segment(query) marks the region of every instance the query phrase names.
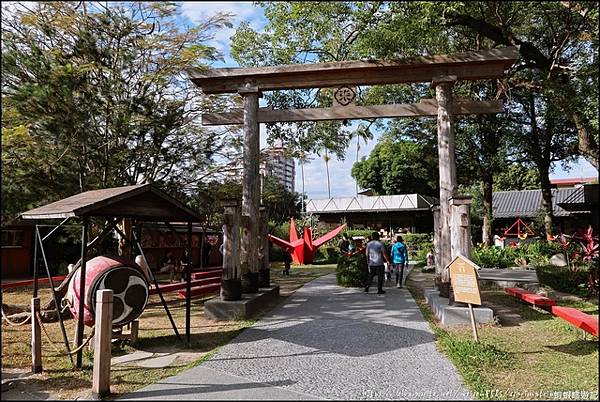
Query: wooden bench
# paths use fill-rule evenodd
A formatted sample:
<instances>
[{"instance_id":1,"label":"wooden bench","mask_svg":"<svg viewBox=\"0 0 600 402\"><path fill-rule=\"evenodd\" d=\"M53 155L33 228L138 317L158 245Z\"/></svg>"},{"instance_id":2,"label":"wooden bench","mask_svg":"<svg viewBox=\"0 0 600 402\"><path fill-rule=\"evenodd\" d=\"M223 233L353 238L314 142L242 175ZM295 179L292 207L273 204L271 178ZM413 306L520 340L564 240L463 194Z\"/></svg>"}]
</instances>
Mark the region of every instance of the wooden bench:
<instances>
[{"instance_id":1,"label":"wooden bench","mask_svg":"<svg viewBox=\"0 0 600 402\"><path fill-rule=\"evenodd\" d=\"M584 313L574 308L569 307L557 306L554 300L538 295L530 293L523 289L519 288L505 288L505 292L520 299L537 306L541 307L550 312L554 315L591 334L597 337L599 332L598 327L598 316Z\"/></svg>"},{"instance_id":2,"label":"wooden bench","mask_svg":"<svg viewBox=\"0 0 600 402\"><path fill-rule=\"evenodd\" d=\"M221 286L219 278L219 283L207 284L200 286L196 286L191 288L191 297L203 296L204 295L214 293L219 291ZM185 299L187 295L186 289L179 291L179 298Z\"/></svg>"},{"instance_id":3,"label":"wooden bench","mask_svg":"<svg viewBox=\"0 0 600 402\"><path fill-rule=\"evenodd\" d=\"M554 315L595 336L598 337L599 331L599 325L598 316L584 313L574 308L559 306L552 306L551 311Z\"/></svg>"},{"instance_id":4,"label":"wooden bench","mask_svg":"<svg viewBox=\"0 0 600 402\"><path fill-rule=\"evenodd\" d=\"M216 283L220 284L221 280L221 275L216 276L194 280L191 281L191 286L193 287ZM159 287L162 293L167 293L179 290L185 289L187 285L186 282L178 282L178 283L159 285ZM149 288L149 295L158 294L158 290L154 287Z\"/></svg>"},{"instance_id":5,"label":"wooden bench","mask_svg":"<svg viewBox=\"0 0 600 402\"><path fill-rule=\"evenodd\" d=\"M518 298L535 306L540 307L549 307L557 305L555 301L546 297L529 292L524 289L518 288L505 288L506 293Z\"/></svg>"},{"instance_id":6,"label":"wooden bench","mask_svg":"<svg viewBox=\"0 0 600 402\"><path fill-rule=\"evenodd\" d=\"M1 284L1 289L7 289L21 287L32 286L34 281L32 278L27 280L16 281L8 282L8 281ZM61 275L52 277L55 286L59 285L68 275ZM48 278L45 276L38 278L38 285L45 284L49 282Z\"/></svg>"},{"instance_id":7,"label":"wooden bench","mask_svg":"<svg viewBox=\"0 0 600 402\"><path fill-rule=\"evenodd\" d=\"M222 275L222 269L217 269L219 270L214 270L197 272L193 272L192 275L192 279L196 280L197 279L209 278L214 277L221 277Z\"/></svg>"}]
</instances>

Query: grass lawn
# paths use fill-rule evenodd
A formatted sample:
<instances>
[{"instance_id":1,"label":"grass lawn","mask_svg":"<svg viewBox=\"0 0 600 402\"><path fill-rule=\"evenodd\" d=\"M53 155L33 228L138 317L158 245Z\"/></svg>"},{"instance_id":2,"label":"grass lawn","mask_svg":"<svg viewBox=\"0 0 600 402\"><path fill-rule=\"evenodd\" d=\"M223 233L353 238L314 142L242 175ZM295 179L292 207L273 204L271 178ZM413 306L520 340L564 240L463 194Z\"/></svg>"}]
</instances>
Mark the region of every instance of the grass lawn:
<instances>
[{"instance_id":1,"label":"grass lawn","mask_svg":"<svg viewBox=\"0 0 600 402\"><path fill-rule=\"evenodd\" d=\"M423 274L417 267L407 280L407 285L438 338L437 347L450 358L463 377L467 385L478 399L528 400L535 399L569 399L573 400L598 399L598 339L588 334L585 339L582 331L563 320L544 311L539 311L500 290L482 290L482 301L501 308L500 323L493 325L478 325L479 343L474 343L471 327L443 328L432 314L424 299L421 284L428 275L433 279L433 274ZM557 304L577 308L587 313L598 315L598 303L562 300Z\"/></svg>"},{"instance_id":2,"label":"grass lawn","mask_svg":"<svg viewBox=\"0 0 600 402\"><path fill-rule=\"evenodd\" d=\"M120 345L113 344L113 357L131 353L137 350L158 353L179 353L173 364L164 368L152 368L140 367L134 363L113 365L111 372L111 390L113 398L138 389L201 363L220 347L228 342L246 328L252 326L256 319L233 321L213 321L206 318L203 311L203 302L209 298L192 299L191 338L191 345L188 349L185 344L178 342L158 296L150 296L149 304L140 318L139 339L135 345L124 344ZM44 324L55 346L49 343L46 335L42 334L43 373L32 376L27 382L28 386L49 393L53 399L74 399L78 397L89 397L91 393L92 369L92 353L84 348L84 366L82 370L73 369L69 360L64 354L65 350L58 322ZM2 371L25 373L31 371L31 326L28 324L18 327L9 326L3 319L2 324ZM320 265L292 266L290 276L281 276L283 264L273 263L271 271L271 283L280 285L280 299L269 307L274 307L304 284L318 277L335 271L335 265ZM178 299L177 292L164 294L170 310L183 338L185 329L185 301ZM6 290L2 292L2 302L9 304L29 304L32 292L31 287ZM75 320L67 319L65 323L68 337L72 342L76 324ZM50 287L42 287L39 292L43 306L51 297ZM86 328L86 337L90 332L90 328Z\"/></svg>"}]
</instances>

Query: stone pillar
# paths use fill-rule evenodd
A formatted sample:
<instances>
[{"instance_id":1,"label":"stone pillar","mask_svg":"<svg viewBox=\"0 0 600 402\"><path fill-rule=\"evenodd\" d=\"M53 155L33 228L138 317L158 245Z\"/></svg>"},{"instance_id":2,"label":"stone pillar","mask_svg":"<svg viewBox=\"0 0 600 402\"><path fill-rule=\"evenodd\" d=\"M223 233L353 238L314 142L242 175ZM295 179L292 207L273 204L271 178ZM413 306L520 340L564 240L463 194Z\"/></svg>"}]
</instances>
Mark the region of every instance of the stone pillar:
<instances>
[{"instance_id":1,"label":"stone pillar","mask_svg":"<svg viewBox=\"0 0 600 402\"><path fill-rule=\"evenodd\" d=\"M450 199L450 207L452 211L451 242L451 258L453 259L459 254L470 259L472 245L470 211L470 205L472 202L472 196L455 196Z\"/></svg>"},{"instance_id":2,"label":"stone pillar","mask_svg":"<svg viewBox=\"0 0 600 402\"><path fill-rule=\"evenodd\" d=\"M433 224L434 230L433 243L434 251L435 269L435 273L441 275L442 271L444 267L441 263L440 249L441 245L441 237L440 214L440 207L437 205L432 207L434 226Z\"/></svg>"},{"instance_id":3,"label":"stone pillar","mask_svg":"<svg viewBox=\"0 0 600 402\"><path fill-rule=\"evenodd\" d=\"M436 77L432 82L436 89L436 98L438 106L437 124L438 142L439 174L440 195L439 199L440 205L440 246L439 244L440 265L443 269L451 260L451 237L450 228L452 223L451 212L449 205L450 198L454 196L456 192L457 183L456 176L455 143L452 112L453 108L453 100L452 91L453 85L456 80L455 76Z\"/></svg>"},{"instance_id":4,"label":"stone pillar","mask_svg":"<svg viewBox=\"0 0 600 402\"><path fill-rule=\"evenodd\" d=\"M224 213L223 238L223 273L221 287L221 300L240 300L242 296L242 291L240 273L240 206L238 200L223 201Z\"/></svg>"},{"instance_id":5,"label":"stone pillar","mask_svg":"<svg viewBox=\"0 0 600 402\"><path fill-rule=\"evenodd\" d=\"M266 288L270 287L270 277L269 254L269 243L267 238L268 228L268 213L266 207L262 206L260 208L260 227L258 239L259 249L259 260L260 264L259 273L259 288Z\"/></svg>"},{"instance_id":6,"label":"stone pillar","mask_svg":"<svg viewBox=\"0 0 600 402\"><path fill-rule=\"evenodd\" d=\"M258 293L258 270L259 266L258 253L258 245L260 190L259 159L260 146L259 142L258 103L260 93L257 87L248 83L238 91L243 97L244 110L243 115L244 126L243 130L244 136L243 145L244 153L243 157L242 206L242 242L241 269L242 287L244 293Z\"/></svg>"}]
</instances>

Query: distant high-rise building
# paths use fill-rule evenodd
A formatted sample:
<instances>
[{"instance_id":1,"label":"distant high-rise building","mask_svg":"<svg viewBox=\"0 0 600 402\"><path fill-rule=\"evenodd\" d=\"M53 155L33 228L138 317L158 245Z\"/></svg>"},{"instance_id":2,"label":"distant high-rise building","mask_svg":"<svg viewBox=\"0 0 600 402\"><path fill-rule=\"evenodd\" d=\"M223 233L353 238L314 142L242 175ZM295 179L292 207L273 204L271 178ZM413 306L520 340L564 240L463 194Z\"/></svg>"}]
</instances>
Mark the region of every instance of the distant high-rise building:
<instances>
[{"instance_id":1,"label":"distant high-rise building","mask_svg":"<svg viewBox=\"0 0 600 402\"><path fill-rule=\"evenodd\" d=\"M290 192L294 192L295 188L295 163L293 158L288 155L285 147L270 147L261 151L260 174L266 177L276 177L285 188Z\"/></svg>"}]
</instances>

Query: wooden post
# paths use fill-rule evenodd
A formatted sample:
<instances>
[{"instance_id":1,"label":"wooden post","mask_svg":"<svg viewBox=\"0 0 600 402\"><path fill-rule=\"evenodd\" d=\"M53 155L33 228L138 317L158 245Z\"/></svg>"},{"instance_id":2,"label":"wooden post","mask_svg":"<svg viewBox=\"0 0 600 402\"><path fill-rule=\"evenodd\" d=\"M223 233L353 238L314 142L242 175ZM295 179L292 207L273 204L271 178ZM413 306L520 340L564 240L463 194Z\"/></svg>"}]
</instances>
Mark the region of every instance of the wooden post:
<instances>
[{"instance_id":1,"label":"wooden post","mask_svg":"<svg viewBox=\"0 0 600 402\"><path fill-rule=\"evenodd\" d=\"M31 313L32 337L31 341L32 357L32 373L39 373L43 371L42 364L41 334L41 329L37 317L40 311L40 297L33 297L31 300Z\"/></svg>"},{"instance_id":2,"label":"wooden post","mask_svg":"<svg viewBox=\"0 0 600 402\"><path fill-rule=\"evenodd\" d=\"M106 397L110 392L111 345L112 339L113 301L113 291L109 289L103 289L96 292L94 351L93 378L92 385L92 397L96 399Z\"/></svg>"},{"instance_id":3,"label":"wooden post","mask_svg":"<svg viewBox=\"0 0 600 402\"><path fill-rule=\"evenodd\" d=\"M83 218L82 237L81 259L80 278L80 284L79 289L80 295L78 313L77 327L75 343L75 347L79 348L83 342L84 332L84 307L86 299L85 285L87 254L88 249L87 245L88 241L88 232L89 220L88 216ZM83 349L79 349L76 360L76 367L81 369L82 365Z\"/></svg>"},{"instance_id":4,"label":"wooden post","mask_svg":"<svg viewBox=\"0 0 600 402\"><path fill-rule=\"evenodd\" d=\"M126 258L131 258L131 253L133 252L132 248L124 238L120 236L118 247L119 256ZM130 218L123 218L118 225L124 234L130 238L132 237L132 223Z\"/></svg>"},{"instance_id":5,"label":"wooden post","mask_svg":"<svg viewBox=\"0 0 600 402\"><path fill-rule=\"evenodd\" d=\"M440 193L439 201L440 203L440 266L444 267L451 262L451 244L450 227L452 223L449 201L455 194L457 185L456 174L455 149L455 142L452 111L453 107L453 98L452 91L453 85L456 80L456 76L437 77L431 82L436 88L436 98L438 106L437 124L438 142L439 175Z\"/></svg>"},{"instance_id":6,"label":"wooden post","mask_svg":"<svg viewBox=\"0 0 600 402\"><path fill-rule=\"evenodd\" d=\"M192 222L189 220L187 228L187 242L186 249L188 254L186 270L185 269L186 275L186 339L188 346L190 346L191 329L191 273L192 269L191 260L191 254L192 232Z\"/></svg>"},{"instance_id":7,"label":"wooden post","mask_svg":"<svg viewBox=\"0 0 600 402\"><path fill-rule=\"evenodd\" d=\"M38 253L37 255L38 247L38 237L34 235L34 245L33 266L33 296L31 297L36 298L38 295L38 277L37 273ZM36 233L38 230L38 226L36 223L35 228Z\"/></svg>"},{"instance_id":8,"label":"wooden post","mask_svg":"<svg viewBox=\"0 0 600 402\"><path fill-rule=\"evenodd\" d=\"M242 194L242 223L243 229L242 240L241 275L255 275L257 280L259 263L258 258L258 247L257 240L259 225L260 182L259 169L259 153L260 149L259 138L258 108L259 104L258 100L260 94L258 88L248 83L238 91L244 100L244 131L243 149L244 147Z\"/></svg>"},{"instance_id":9,"label":"wooden post","mask_svg":"<svg viewBox=\"0 0 600 402\"><path fill-rule=\"evenodd\" d=\"M468 303L469 310L470 314L472 328L475 341L478 342L478 337L476 325L473 308L471 303Z\"/></svg>"},{"instance_id":10,"label":"wooden post","mask_svg":"<svg viewBox=\"0 0 600 402\"><path fill-rule=\"evenodd\" d=\"M470 205L472 202L472 196L461 196L459 197L452 197L450 200L450 207L452 212L451 241L451 258L454 259L459 253L465 257L470 258L471 248L472 248L470 210Z\"/></svg>"}]
</instances>

